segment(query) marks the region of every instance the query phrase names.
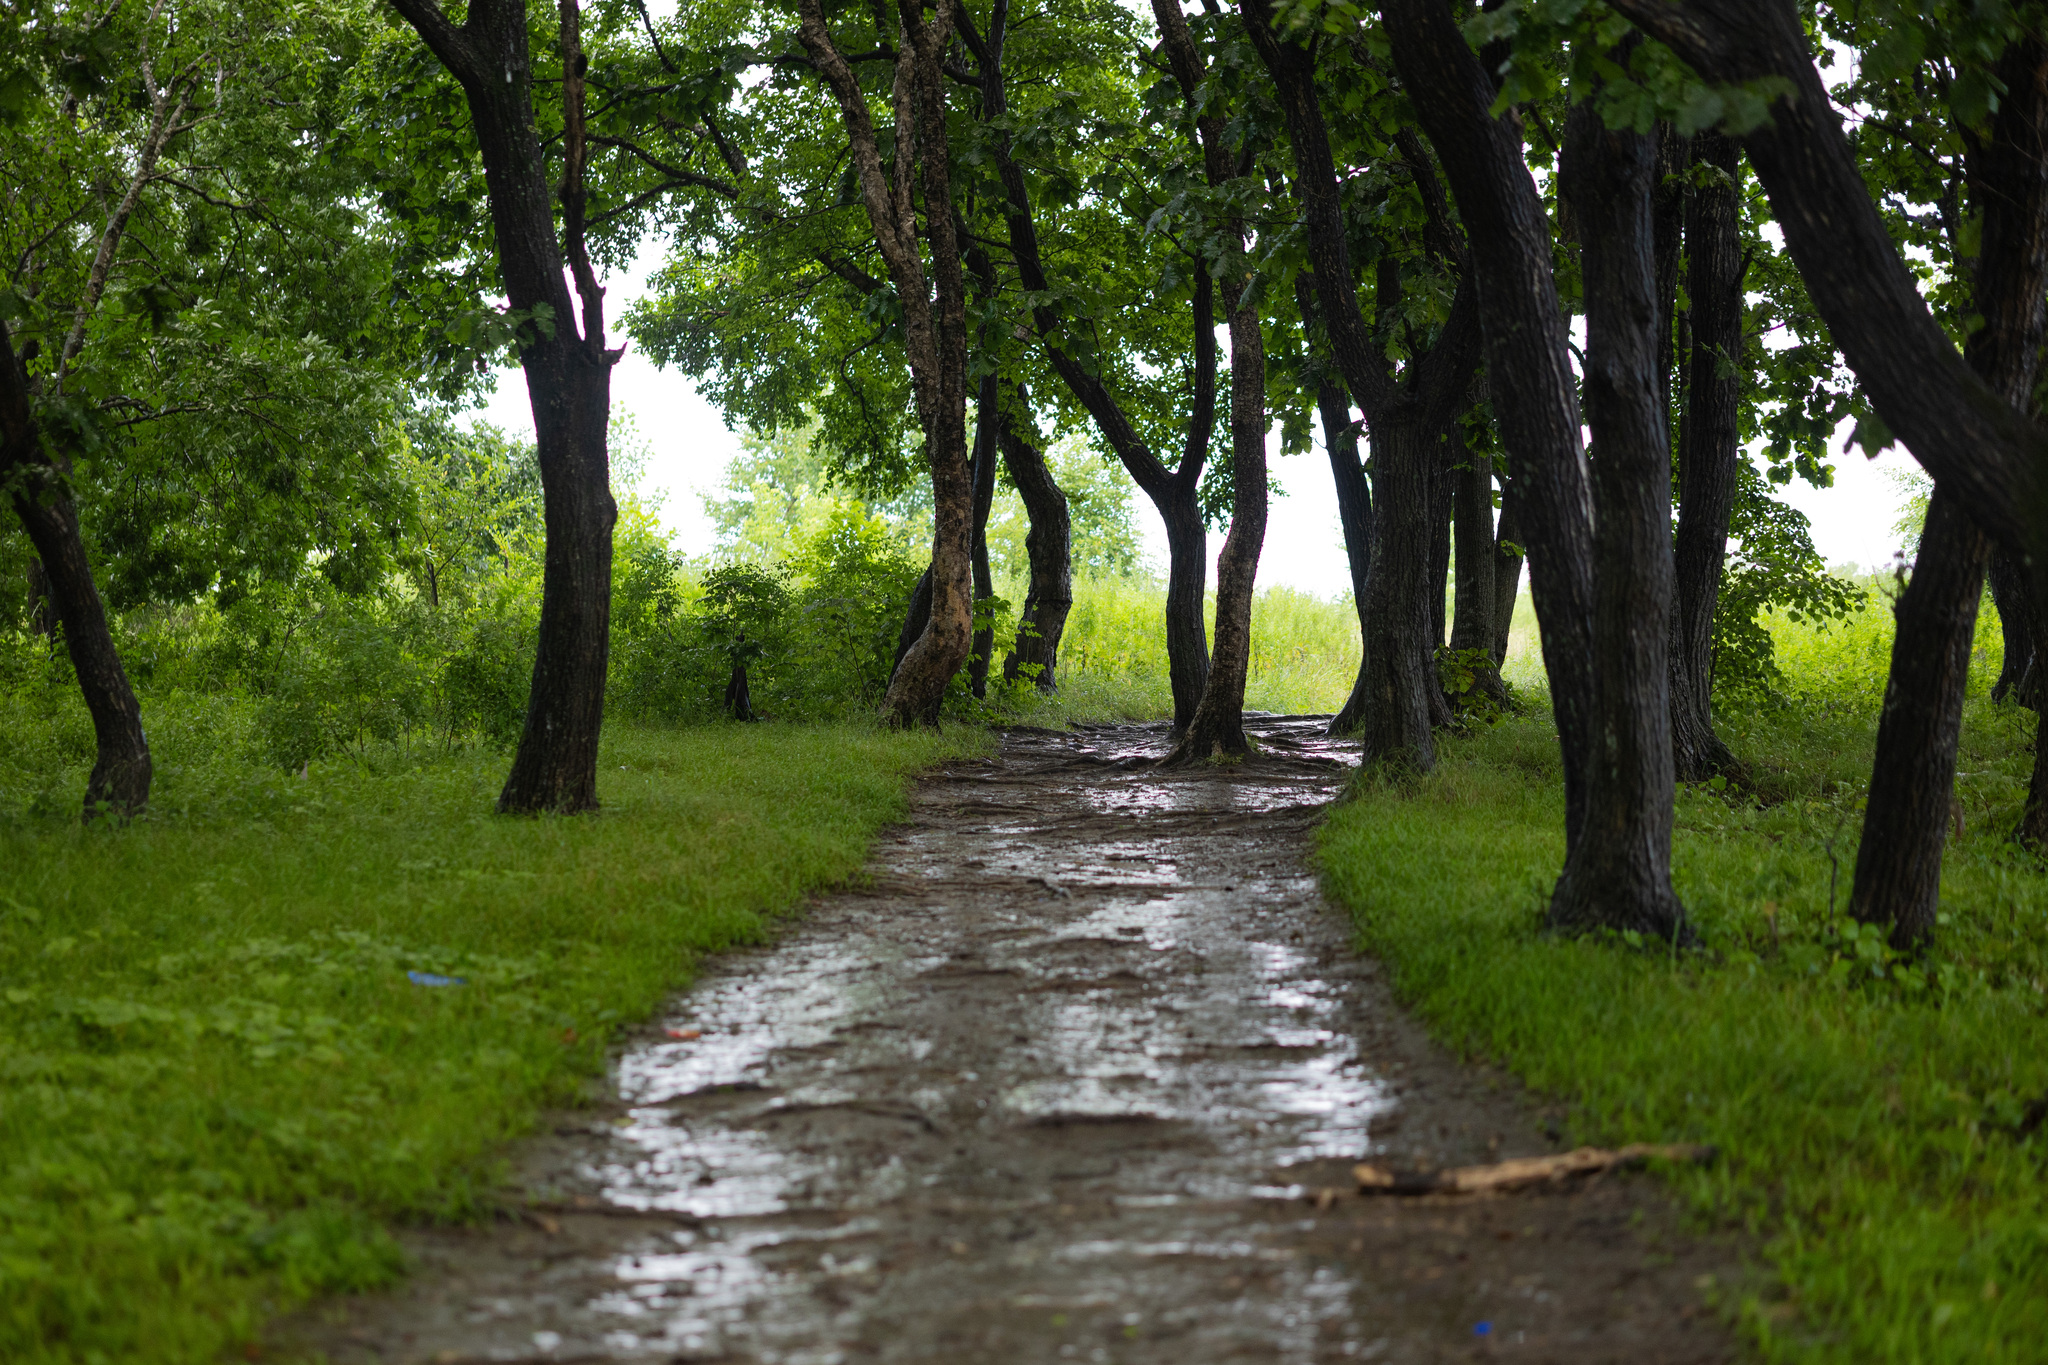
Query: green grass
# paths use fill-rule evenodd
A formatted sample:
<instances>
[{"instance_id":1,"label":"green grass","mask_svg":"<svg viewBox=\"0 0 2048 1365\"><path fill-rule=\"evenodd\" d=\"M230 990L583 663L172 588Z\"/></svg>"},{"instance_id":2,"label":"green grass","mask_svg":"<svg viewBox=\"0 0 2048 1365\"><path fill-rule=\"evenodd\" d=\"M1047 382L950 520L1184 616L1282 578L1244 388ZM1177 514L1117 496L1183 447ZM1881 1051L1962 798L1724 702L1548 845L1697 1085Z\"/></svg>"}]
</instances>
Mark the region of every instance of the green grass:
<instances>
[{"instance_id":1,"label":"green grass","mask_svg":"<svg viewBox=\"0 0 2048 1365\"><path fill-rule=\"evenodd\" d=\"M205 1361L254 1336L269 1313L309 1294L384 1284L403 1269L388 1221L469 1218L491 1206L503 1146L601 1066L607 1038L687 982L702 953L757 940L804 892L855 872L875 828L901 811L907 773L985 742L974 731L890 735L863 728L762 726L610 731L602 756L602 814L576 819L504 819L489 813L506 759L477 750L385 765L317 764L303 780L216 757L179 766L181 727L208 707L153 697L158 750L168 765L153 817L128 828L81 829L72 814L83 771L61 768L62 811L0 820L0 1360L11 1362ZM411 985L408 969L465 977L458 988ZM47 756L41 748L16 735L14 752Z\"/></svg>"},{"instance_id":2,"label":"green grass","mask_svg":"<svg viewBox=\"0 0 2048 1365\"><path fill-rule=\"evenodd\" d=\"M2048 1133L2019 1136L2026 1105L2048 1093L2048 884L2041 865L2006 842L2024 797L2033 719L1982 699L1998 660L1995 624L1977 661L1958 781L1965 830L1945 858L1940 941L1924 963L1898 963L1836 918L1848 892L1889 642L1890 613L1881 602L1828 635L1773 621L1789 698L1728 707L1723 734L1758 768L1761 799L1698 788L1680 792L1674 878L1708 948L1681 956L1611 941L1565 941L1539 932L1543 906L1562 859L1562 806L1554 730L1532 717L1445 744L1435 773L1400 785L1366 779L1324 827L1320 851L1329 890L1354 914L1363 946L1389 961L1401 993L1454 1048L1495 1060L1568 1104L1575 1139L1711 1141L1725 1154L1714 1168L1671 1173L1677 1189L1705 1224L1750 1229L1766 1261L1773 1287L1723 1299L1767 1359L1807 1361L2037 1361L2048 1347ZM1830 914L1831 845L1841 872Z\"/></svg>"},{"instance_id":3,"label":"green grass","mask_svg":"<svg viewBox=\"0 0 2048 1365\"><path fill-rule=\"evenodd\" d=\"M1042 725L1065 720L1151 720L1171 717L1172 707L1164 633L1164 587L1153 579L1133 577L1076 580L1073 604L1061 643L1058 696L1029 702L1024 717ZM1343 704L1353 683L1360 658L1357 617L1348 597L1328 600L1290 588L1274 587L1257 592L1253 604L1253 638L1245 701L1247 708L1293 714L1333 712ZM1207 603L1207 622L1213 634L1214 592ZM1013 600L1021 600L1022 588L1012 588Z\"/></svg>"}]
</instances>

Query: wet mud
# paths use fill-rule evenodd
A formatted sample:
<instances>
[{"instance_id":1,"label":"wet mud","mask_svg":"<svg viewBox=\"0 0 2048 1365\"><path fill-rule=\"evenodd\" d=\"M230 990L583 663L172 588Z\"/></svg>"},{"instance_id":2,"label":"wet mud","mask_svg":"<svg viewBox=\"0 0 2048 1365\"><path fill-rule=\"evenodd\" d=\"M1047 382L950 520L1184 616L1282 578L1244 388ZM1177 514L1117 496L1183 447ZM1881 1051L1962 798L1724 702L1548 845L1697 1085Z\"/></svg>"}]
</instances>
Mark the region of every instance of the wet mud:
<instances>
[{"instance_id":1,"label":"wet mud","mask_svg":"<svg viewBox=\"0 0 2048 1365\"><path fill-rule=\"evenodd\" d=\"M1154 1363L1408 1361L1717 1362L1738 1354L1704 1287L1741 1276L1733 1247L1687 1237L1652 1179L1614 1176L1565 1191L1487 1198L1367 1199L1351 1190L1348 1167L1367 1153L1448 1166L1556 1150L1540 1108L1506 1079L1450 1062L1394 1004L1378 966L1354 952L1345 922L1323 902L1306 858L1313 826L1356 760L1312 718L1259 718L1248 724L1263 752L1247 762L1164 774L1151 765L1168 747L1161 725L1009 732L997 758L955 765L919 784L908 821L883 836L863 885L821 898L770 947L723 957L615 1060L607 1101L564 1116L518 1155L517 1215L487 1228L410 1233L418 1274L395 1293L323 1305L282 1326L277 1341L349 1363L510 1361Z\"/></svg>"}]
</instances>

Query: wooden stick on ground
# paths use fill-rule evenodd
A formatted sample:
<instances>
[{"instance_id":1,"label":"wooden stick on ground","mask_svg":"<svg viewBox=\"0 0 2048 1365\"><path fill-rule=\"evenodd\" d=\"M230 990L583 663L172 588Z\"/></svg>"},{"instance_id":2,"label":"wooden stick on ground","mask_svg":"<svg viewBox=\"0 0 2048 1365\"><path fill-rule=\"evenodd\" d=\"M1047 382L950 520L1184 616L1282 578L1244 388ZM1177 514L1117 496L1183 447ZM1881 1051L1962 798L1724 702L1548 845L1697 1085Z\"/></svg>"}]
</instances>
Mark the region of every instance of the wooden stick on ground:
<instances>
[{"instance_id":1,"label":"wooden stick on ground","mask_svg":"<svg viewBox=\"0 0 2048 1365\"><path fill-rule=\"evenodd\" d=\"M1617 1150L1583 1147L1567 1153L1548 1156L1512 1159L1492 1164L1435 1171L1405 1170L1363 1162L1353 1172L1362 1194L1414 1195L1506 1192L1613 1169L1639 1166L1651 1159L1704 1163L1712 1160L1717 1150L1710 1146L1633 1144Z\"/></svg>"}]
</instances>

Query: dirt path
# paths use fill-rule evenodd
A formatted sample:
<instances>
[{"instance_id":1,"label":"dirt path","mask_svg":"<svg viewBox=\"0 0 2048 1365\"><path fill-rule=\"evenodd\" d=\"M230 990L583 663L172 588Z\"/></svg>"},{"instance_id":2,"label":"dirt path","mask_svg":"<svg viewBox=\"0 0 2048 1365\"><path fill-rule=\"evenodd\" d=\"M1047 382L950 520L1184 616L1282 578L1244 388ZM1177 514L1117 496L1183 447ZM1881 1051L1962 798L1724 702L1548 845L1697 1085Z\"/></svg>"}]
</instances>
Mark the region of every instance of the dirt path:
<instances>
[{"instance_id":1,"label":"dirt path","mask_svg":"<svg viewBox=\"0 0 2048 1365\"><path fill-rule=\"evenodd\" d=\"M1311 824L1345 779L1344 753L1310 719L1256 721L1265 755L1238 767L1161 775L1146 763L1166 747L1163 726L1009 734L998 759L958 765L920 785L909 821L882 840L868 886L824 898L772 948L724 958L616 1063L612 1108L576 1114L525 1151L520 1177L543 1211L523 1223L414 1237L422 1272L400 1293L325 1307L293 1334L346 1361L611 1360L898 1363L1439 1361L1711 1362L1736 1353L1695 1286L1736 1272L1728 1249L1685 1241L1652 1182L1623 1177L1574 1192L1464 1202L1363 1200L1348 1192L1348 1166L1369 1149L1449 1164L1553 1150L1514 1088L1448 1063L1392 1005L1375 965L1358 957L1304 862Z\"/></svg>"}]
</instances>

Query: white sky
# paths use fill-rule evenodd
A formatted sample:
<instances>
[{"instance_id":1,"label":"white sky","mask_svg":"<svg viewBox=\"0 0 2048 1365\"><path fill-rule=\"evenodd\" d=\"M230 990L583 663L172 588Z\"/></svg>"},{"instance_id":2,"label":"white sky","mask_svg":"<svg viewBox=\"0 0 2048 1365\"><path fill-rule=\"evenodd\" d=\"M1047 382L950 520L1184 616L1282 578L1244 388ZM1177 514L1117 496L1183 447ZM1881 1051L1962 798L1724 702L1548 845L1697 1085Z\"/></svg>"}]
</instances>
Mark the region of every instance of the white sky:
<instances>
[{"instance_id":1,"label":"white sky","mask_svg":"<svg viewBox=\"0 0 2048 1365\"><path fill-rule=\"evenodd\" d=\"M640 491L661 498L663 522L683 552L699 556L713 549L712 528L701 508L701 495L715 490L739 447L738 434L727 429L715 407L700 396L687 376L660 370L631 347L613 373L612 399L615 413L631 414L651 449ZM1269 463L1286 496L1273 498L1258 574L1258 586L1285 585L1328 598L1349 589L1331 474L1319 441L1309 453L1282 458L1277 433L1269 441ZM1900 541L1892 529L1904 497L1883 471L1916 467L1896 446L1874 462L1857 453L1835 455L1836 486L1820 491L1796 482L1779 493L1810 518L1815 546L1831 566L1851 562L1868 567L1887 565ZM524 380L516 367L501 371L496 393L478 417L531 440L533 427ZM1146 552L1162 570L1167 556L1163 529L1147 498L1133 491ZM646 271L609 281L606 313L616 319L642 286ZM1211 580L1222 536L1210 535ZM1846 431L1831 446L1840 450Z\"/></svg>"}]
</instances>

